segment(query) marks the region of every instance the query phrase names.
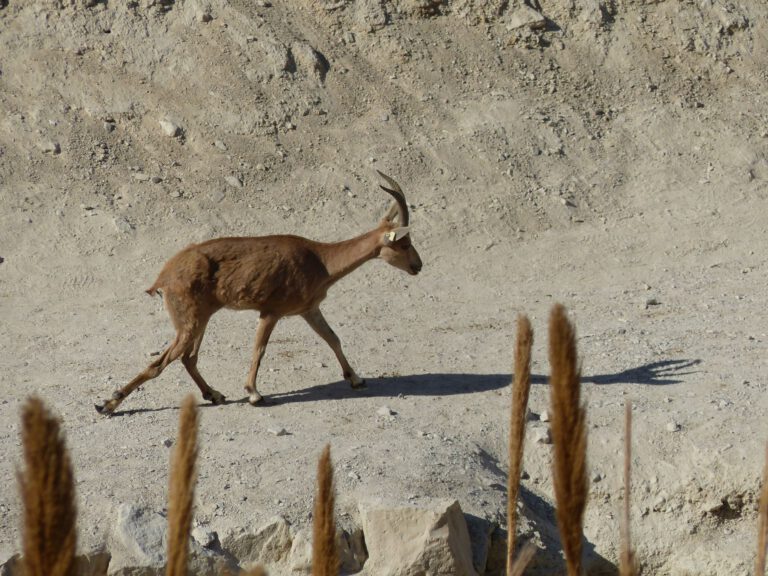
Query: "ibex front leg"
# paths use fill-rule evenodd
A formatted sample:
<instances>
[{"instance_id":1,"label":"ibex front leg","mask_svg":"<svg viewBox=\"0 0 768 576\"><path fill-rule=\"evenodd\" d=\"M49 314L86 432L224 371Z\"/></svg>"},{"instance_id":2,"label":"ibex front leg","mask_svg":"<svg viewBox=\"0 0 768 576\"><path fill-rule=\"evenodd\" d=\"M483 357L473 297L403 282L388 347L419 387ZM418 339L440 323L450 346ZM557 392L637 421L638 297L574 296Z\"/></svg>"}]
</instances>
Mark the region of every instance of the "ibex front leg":
<instances>
[{"instance_id":1,"label":"ibex front leg","mask_svg":"<svg viewBox=\"0 0 768 576\"><path fill-rule=\"evenodd\" d=\"M278 317L267 315L262 315L259 322L255 339L254 350L251 368L248 376L248 380L245 388L249 395L249 403L254 406L264 402L264 398L258 391L256 387L256 381L260 364L265 352L267 344L273 330L279 319Z\"/></svg>"},{"instance_id":2,"label":"ibex front leg","mask_svg":"<svg viewBox=\"0 0 768 576\"><path fill-rule=\"evenodd\" d=\"M334 352L342 368L344 378L351 383L352 388L360 388L365 387L365 381L357 375L348 362L342 350L339 338L327 323L319 308L316 308L302 315L302 316L318 335L320 335L329 345Z\"/></svg>"}]
</instances>

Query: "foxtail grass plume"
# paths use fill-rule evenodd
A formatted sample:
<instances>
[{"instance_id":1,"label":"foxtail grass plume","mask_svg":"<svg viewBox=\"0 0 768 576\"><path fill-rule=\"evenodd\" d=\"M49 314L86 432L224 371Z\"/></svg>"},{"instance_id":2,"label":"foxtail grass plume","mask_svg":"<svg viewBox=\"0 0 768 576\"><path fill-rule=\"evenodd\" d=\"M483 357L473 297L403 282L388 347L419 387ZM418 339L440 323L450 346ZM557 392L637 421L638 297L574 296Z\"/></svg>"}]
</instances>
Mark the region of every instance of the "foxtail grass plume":
<instances>
[{"instance_id":1,"label":"foxtail grass plume","mask_svg":"<svg viewBox=\"0 0 768 576\"><path fill-rule=\"evenodd\" d=\"M762 576L765 574L766 564L766 549L768 545L768 445L766 449L765 461L763 473L763 483L759 503L758 530L758 546L755 567L755 576Z\"/></svg>"},{"instance_id":2,"label":"foxtail grass plume","mask_svg":"<svg viewBox=\"0 0 768 576\"><path fill-rule=\"evenodd\" d=\"M312 558L312 576L337 576L339 567L339 558L336 543L336 531L334 515L334 492L333 471L329 443L324 449L318 462L317 477L317 493L314 508Z\"/></svg>"},{"instance_id":3,"label":"foxtail grass plume","mask_svg":"<svg viewBox=\"0 0 768 576\"><path fill-rule=\"evenodd\" d=\"M71 464L59 422L46 408L40 398L32 397L27 400L22 409L22 440L25 469L17 474L23 508L23 572L25 576L75 576L76 529L76 514L74 480Z\"/></svg>"},{"instance_id":4,"label":"foxtail grass plume","mask_svg":"<svg viewBox=\"0 0 768 576\"><path fill-rule=\"evenodd\" d=\"M620 565L619 570L620 576L636 576L638 572L636 557L631 545L630 514L631 486L631 448L632 426L632 410L631 403L627 402L625 409L625 435L624 458L624 496L621 529L621 542Z\"/></svg>"},{"instance_id":5,"label":"foxtail grass plume","mask_svg":"<svg viewBox=\"0 0 768 576\"><path fill-rule=\"evenodd\" d=\"M168 521L169 526L168 537L168 561L166 569L166 576L187 576L188 546L192 518L196 477L196 463L198 448L197 440L198 428L198 411L193 397L190 395L184 400L180 414L178 439L172 460L170 475Z\"/></svg>"},{"instance_id":6,"label":"foxtail grass plume","mask_svg":"<svg viewBox=\"0 0 768 576\"><path fill-rule=\"evenodd\" d=\"M552 308L549 325L551 378L551 397L552 417L551 426L554 452L553 481L556 504L556 515L569 576L580 576L582 561L583 518L587 500L588 486L586 463L587 432L586 427L586 412L580 398L580 370L577 357L575 331L568 319L564 307L558 304Z\"/></svg>"},{"instance_id":7,"label":"foxtail grass plume","mask_svg":"<svg viewBox=\"0 0 768 576\"><path fill-rule=\"evenodd\" d=\"M514 362L514 377L511 398L509 437L508 441L509 457L507 521L508 526L507 558L506 563L508 575L512 573L516 537L517 515L516 505L518 499L524 447L526 415L530 389L530 375L531 353L533 338L533 332L529 319L524 315L518 315Z\"/></svg>"}]
</instances>

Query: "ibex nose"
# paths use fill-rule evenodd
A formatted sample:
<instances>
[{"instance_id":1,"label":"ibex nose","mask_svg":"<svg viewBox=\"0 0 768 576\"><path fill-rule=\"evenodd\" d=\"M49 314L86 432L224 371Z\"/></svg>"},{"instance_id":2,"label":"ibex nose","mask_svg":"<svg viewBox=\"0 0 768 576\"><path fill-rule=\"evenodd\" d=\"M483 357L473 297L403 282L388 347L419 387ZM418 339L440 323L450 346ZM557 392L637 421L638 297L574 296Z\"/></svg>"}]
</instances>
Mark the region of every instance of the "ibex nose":
<instances>
[{"instance_id":1,"label":"ibex nose","mask_svg":"<svg viewBox=\"0 0 768 576\"><path fill-rule=\"evenodd\" d=\"M415 275L419 273L421 271L422 267L422 263L420 262L416 264L414 264L411 266L412 270L412 273Z\"/></svg>"}]
</instances>

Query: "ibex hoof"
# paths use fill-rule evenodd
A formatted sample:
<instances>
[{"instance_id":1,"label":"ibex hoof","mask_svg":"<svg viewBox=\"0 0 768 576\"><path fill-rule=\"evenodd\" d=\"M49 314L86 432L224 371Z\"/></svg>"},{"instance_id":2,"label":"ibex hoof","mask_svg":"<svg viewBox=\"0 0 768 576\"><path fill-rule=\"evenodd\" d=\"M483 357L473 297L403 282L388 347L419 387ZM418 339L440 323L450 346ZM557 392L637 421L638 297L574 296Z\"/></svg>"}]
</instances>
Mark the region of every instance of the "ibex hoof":
<instances>
[{"instance_id":1,"label":"ibex hoof","mask_svg":"<svg viewBox=\"0 0 768 576\"><path fill-rule=\"evenodd\" d=\"M257 393L250 395L248 401L253 406L258 406L256 405L262 406L268 403L265 398L261 395Z\"/></svg>"},{"instance_id":2,"label":"ibex hoof","mask_svg":"<svg viewBox=\"0 0 768 576\"><path fill-rule=\"evenodd\" d=\"M210 392L203 395L203 398L208 401L215 405L220 405L225 403L226 397L219 392L215 390L211 390Z\"/></svg>"},{"instance_id":3,"label":"ibex hoof","mask_svg":"<svg viewBox=\"0 0 768 576\"><path fill-rule=\"evenodd\" d=\"M98 413L107 416L112 416L114 409L110 407L108 401L100 405L98 404L93 405Z\"/></svg>"}]
</instances>

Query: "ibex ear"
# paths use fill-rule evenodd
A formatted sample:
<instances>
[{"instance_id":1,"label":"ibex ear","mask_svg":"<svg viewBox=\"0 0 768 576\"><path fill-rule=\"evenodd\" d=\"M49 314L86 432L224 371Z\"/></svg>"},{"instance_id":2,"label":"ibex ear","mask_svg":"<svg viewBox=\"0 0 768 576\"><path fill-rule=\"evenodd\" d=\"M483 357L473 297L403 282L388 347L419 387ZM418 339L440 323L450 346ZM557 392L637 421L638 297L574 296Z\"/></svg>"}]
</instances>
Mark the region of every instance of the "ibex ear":
<instances>
[{"instance_id":1,"label":"ibex ear","mask_svg":"<svg viewBox=\"0 0 768 576\"><path fill-rule=\"evenodd\" d=\"M400 227L392 230L388 232L384 235L384 241L386 245L394 243L400 240L410 233L410 227Z\"/></svg>"}]
</instances>

